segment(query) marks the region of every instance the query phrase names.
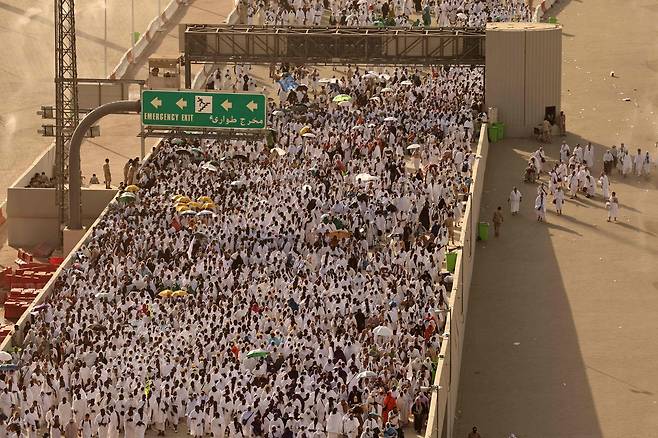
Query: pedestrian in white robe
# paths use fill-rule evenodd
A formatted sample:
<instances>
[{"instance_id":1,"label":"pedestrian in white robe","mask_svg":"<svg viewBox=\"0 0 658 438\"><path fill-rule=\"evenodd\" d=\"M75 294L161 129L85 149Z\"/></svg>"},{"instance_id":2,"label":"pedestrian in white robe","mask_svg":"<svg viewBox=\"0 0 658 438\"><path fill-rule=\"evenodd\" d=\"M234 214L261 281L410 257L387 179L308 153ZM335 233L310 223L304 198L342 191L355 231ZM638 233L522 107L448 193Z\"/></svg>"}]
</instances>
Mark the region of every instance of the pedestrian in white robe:
<instances>
[{"instance_id":1,"label":"pedestrian in white robe","mask_svg":"<svg viewBox=\"0 0 658 438\"><path fill-rule=\"evenodd\" d=\"M606 173L604 172L603 171L599 179L599 184L601 185L603 198L606 200L608 199L610 195L609 191L610 185L609 179Z\"/></svg>"},{"instance_id":2,"label":"pedestrian in white robe","mask_svg":"<svg viewBox=\"0 0 658 438\"><path fill-rule=\"evenodd\" d=\"M642 175L644 156L642 153L641 149L637 149L637 153L634 158L634 168L635 174L636 176L640 176Z\"/></svg>"},{"instance_id":3,"label":"pedestrian in white robe","mask_svg":"<svg viewBox=\"0 0 658 438\"><path fill-rule=\"evenodd\" d=\"M622 167L621 172L624 177L625 177L632 172L633 165L633 161L629 153L625 153L621 161L622 163Z\"/></svg>"},{"instance_id":4,"label":"pedestrian in white robe","mask_svg":"<svg viewBox=\"0 0 658 438\"><path fill-rule=\"evenodd\" d=\"M607 221L609 222L612 220L617 221L619 210L619 201L617 197L616 192L613 191L606 206L608 210L608 217Z\"/></svg>"},{"instance_id":5,"label":"pedestrian in white robe","mask_svg":"<svg viewBox=\"0 0 658 438\"><path fill-rule=\"evenodd\" d=\"M508 200L510 207L511 214L514 215L518 214L520 207L520 203L522 200L522 193L516 188L518 187L513 187L513 189L510 194Z\"/></svg>"},{"instance_id":6,"label":"pedestrian in white robe","mask_svg":"<svg viewBox=\"0 0 658 438\"><path fill-rule=\"evenodd\" d=\"M647 151L644 156L643 162L642 165L642 172L644 176L648 178L650 175L651 170L652 166L652 161L649 152Z\"/></svg>"},{"instance_id":7,"label":"pedestrian in white robe","mask_svg":"<svg viewBox=\"0 0 658 438\"><path fill-rule=\"evenodd\" d=\"M559 215L562 215L562 207L564 203L564 199L565 197L564 192L561 186L558 186L554 194L554 201L556 209L556 213Z\"/></svg>"},{"instance_id":8,"label":"pedestrian in white robe","mask_svg":"<svg viewBox=\"0 0 658 438\"><path fill-rule=\"evenodd\" d=\"M545 197L544 193L540 193L536 198L535 202L535 206L534 206L538 222L545 221L546 206Z\"/></svg>"}]
</instances>

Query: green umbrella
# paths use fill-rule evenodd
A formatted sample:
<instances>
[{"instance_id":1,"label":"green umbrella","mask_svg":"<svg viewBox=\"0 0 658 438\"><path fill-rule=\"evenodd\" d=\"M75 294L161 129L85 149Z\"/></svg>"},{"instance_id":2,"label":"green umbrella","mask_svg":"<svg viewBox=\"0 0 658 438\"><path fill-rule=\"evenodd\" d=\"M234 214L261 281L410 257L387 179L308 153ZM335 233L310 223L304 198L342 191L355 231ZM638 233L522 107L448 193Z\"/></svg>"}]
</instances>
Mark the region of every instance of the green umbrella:
<instances>
[{"instance_id":1,"label":"green umbrella","mask_svg":"<svg viewBox=\"0 0 658 438\"><path fill-rule=\"evenodd\" d=\"M134 202L136 198L136 196L134 193L128 192L124 192L118 199L123 202L127 203L132 202Z\"/></svg>"},{"instance_id":2,"label":"green umbrella","mask_svg":"<svg viewBox=\"0 0 658 438\"><path fill-rule=\"evenodd\" d=\"M348 101L352 100L352 97L348 95L344 94L338 94L340 95L336 95L332 100L334 102L341 102Z\"/></svg>"},{"instance_id":3,"label":"green umbrella","mask_svg":"<svg viewBox=\"0 0 658 438\"><path fill-rule=\"evenodd\" d=\"M248 358L263 358L269 355L269 352L265 350L261 349L256 349L248 352L247 355Z\"/></svg>"}]
</instances>

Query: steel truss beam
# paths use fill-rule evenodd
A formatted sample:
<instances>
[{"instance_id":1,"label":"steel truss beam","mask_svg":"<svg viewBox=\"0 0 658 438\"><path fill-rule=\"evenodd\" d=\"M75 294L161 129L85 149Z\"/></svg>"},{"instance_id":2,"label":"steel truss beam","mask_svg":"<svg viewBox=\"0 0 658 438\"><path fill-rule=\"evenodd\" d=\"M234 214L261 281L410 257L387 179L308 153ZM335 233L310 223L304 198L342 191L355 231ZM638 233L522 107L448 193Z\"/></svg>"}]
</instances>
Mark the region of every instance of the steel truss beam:
<instances>
[{"instance_id":1,"label":"steel truss beam","mask_svg":"<svg viewBox=\"0 0 658 438\"><path fill-rule=\"evenodd\" d=\"M184 36L181 48L187 65L194 63L225 63L230 62L243 63L260 63L283 62L325 65L338 64L416 65L485 65L485 34L483 30L469 29L418 28L406 29L369 27L359 28L280 27L272 26L224 25L183 25L182 29Z\"/></svg>"},{"instance_id":2,"label":"steel truss beam","mask_svg":"<svg viewBox=\"0 0 658 438\"><path fill-rule=\"evenodd\" d=\"M259 130L237 130L233 129L229 130L198 129L180 128L170 128L144 127L144 134L139 134L138 137L169 138L190 138L226 140L232 139L253 140L259 140L264 138L271 132L269 129Z\"/></svg>"},{"instance_id":3,"label":"steel truss beam","mask_svg":"<svg viewBox=\"0 0 658 438\"><path fill-rule=\"evenodd\" d=\"M66 224L68 214L66 190L68 179L68 169L69 143L72 135L79 121L77 91L77 68L75 22L75 0L54 0L55 28L55 117L56 155L56 200L58 207L58 215L60 226Z\"/></svg>"}]
</instances>

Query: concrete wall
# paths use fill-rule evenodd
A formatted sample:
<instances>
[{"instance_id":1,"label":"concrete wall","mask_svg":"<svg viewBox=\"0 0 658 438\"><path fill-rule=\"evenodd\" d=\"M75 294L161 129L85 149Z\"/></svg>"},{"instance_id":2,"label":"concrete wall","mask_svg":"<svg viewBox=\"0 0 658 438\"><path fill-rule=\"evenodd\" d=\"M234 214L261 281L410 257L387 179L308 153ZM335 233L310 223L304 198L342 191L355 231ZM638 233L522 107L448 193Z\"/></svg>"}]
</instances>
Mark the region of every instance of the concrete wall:
<instances>
[{"instance_id":1,"label":"concrete wall","mask_svg":"<svg viewBox=\"0 0 658 438\"><path fill-rule=\"evenodd\" d=\"M462 224L460 244L463 248L458 253L453 283L453 288L448 305L450 309L445 328L446 335L441 347L434 385L441 387L432 391L430 412L425 438L452 437L458 395L462 353L463 347L468 302L475 254L475 244L477 236L477 227L484 182L484 177L489 146L486 123L481 129L477 150L477 158L473 171L474 179Z\"/></svg>"},{"instance_id":2,"label":"concrete wall","mask_svg":"<svg viewBox=\"0 0 658 438\"><path fill-rule=\"evenodd\" d=\"M7 191L8 239L10 247L31 247L44 243L57 247L59 243L59 232L58 209L55 202L55 188L34 188L10 187ZM83 227L92 224L116 194L117 190L82 188L82 209Z\"/></svg>"},{"instance_id":3,"label":"concrete wall","mask_svg":"<svg viewBox=\"0 0 658 438\"><path fill-rule=\"evenodd\" d=\"M12 185L12 187L26 187L34 174L44 172L49 178L53 176L55 161L55 143L53 142L41 155L34 160L32 164Z\"/></svg>"},{"instance_id":4,"label":"concrete wall","mask_svg":"<svg viewBox=\"0 0 658 438\"><path fill-rule=\"evenodd\" d=\"M545 114L545 106L556 106L556 115L560 112L562 45L561 26L544 23L490 23L487 27L486 36L485 102L487 107L498 107L498 121L505 123L505 137L524 137L532 135L533 128L542 122Z\"/></svg>"}]
</instances>

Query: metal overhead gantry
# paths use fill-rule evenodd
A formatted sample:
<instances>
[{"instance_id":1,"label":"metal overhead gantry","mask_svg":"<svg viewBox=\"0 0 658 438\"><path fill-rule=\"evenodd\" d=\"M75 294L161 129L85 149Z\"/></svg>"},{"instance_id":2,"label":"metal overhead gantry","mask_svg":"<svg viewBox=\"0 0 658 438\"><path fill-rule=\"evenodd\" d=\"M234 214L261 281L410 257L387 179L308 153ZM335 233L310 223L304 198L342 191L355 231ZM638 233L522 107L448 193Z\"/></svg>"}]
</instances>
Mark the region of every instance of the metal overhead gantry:
<instances>
[{"instance_id":1,"label":"metal overhead gantry","mask_svg":"<svg viewBox=\"0 0 658 438\"><path fill-rule=\"evenodd\" d=\"M58 207L58 215L61 228L66 223L68 214L66 193L68 180L69 143L74 130L78 124L79 118L77 91L77 68L75 22L75 0L54 0L55 22L55 113L56 161L55 168L56 190L56 200Z\"/></svg>"},{"instance_id":2,"label":"metal overhead gantry","mask_svg":"<svg viewBox=\"0 0 658 438\"><path fill-rule=\"evenodd\" d=\"M191 85L191 65L202 63L262 63L283 62L320 65L345 64L378 65L466 65L485 66L485 30L434 28L381 28L373 27L351 28L290 27L233 25L201 25L181 24L180 50L184 55L186 89Z\"/></svg>"}]
</instances>

